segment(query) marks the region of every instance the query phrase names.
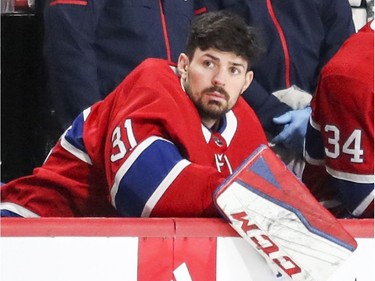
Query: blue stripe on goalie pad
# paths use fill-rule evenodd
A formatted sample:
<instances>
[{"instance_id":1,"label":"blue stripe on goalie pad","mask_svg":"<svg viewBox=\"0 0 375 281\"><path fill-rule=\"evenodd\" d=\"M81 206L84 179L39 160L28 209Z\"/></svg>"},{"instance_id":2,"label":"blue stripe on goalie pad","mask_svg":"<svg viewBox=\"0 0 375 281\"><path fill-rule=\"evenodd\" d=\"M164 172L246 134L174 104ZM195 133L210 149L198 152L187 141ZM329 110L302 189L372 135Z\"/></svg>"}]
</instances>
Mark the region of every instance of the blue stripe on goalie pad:
<instances>
[{"instance_id":1,"label":"blue stripe on goalie pad","mask_svg":"<svg viewBox=\"0 0 375 281\"><path fill-rule=\"evenodd\" d=\"M270 182L273 185L278 188L282 188L281 187L274 175L272 174L268 165L266 161L263 157L260 157L260 158L252 164L249 168L253 173L258 175Z\"/></svg>"}]
</instances>

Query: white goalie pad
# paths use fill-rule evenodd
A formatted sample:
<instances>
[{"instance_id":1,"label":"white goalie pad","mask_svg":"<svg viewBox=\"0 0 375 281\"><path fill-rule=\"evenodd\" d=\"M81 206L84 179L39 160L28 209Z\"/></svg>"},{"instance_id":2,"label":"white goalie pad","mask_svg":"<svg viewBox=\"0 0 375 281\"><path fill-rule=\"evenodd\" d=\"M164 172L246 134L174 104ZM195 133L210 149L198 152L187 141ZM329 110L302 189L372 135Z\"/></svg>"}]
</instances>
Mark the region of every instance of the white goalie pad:
<instances>
[{"instance_id":1,"label":"white goalie pad","mask_svg":"<svg viewBox=\"0 0 375 281\"><path fill-rule=\"evenodd\" d=\"M245 161L216 191L214 200L218 208L236 231L248 242L271 264L284 276L297 281L325 281L351 256L357 246L356 241L329 212L318 203L306 187L291 173L280 159L267 146L262 146Z\"/></svg>"}]
</instances>

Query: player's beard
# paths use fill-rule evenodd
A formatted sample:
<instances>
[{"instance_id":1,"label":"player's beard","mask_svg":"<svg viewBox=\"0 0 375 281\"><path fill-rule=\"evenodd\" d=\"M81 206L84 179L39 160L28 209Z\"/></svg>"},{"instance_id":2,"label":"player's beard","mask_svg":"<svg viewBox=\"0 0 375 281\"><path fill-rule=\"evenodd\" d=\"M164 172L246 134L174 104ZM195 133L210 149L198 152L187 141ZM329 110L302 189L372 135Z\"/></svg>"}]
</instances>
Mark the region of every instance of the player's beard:
<instances>
[{"instance_id":1,"label":"player's beard","mask_svg":"<svg viewBox=\"0 0 375 281\"><path fill-rule=\"evenodd\" d=\"M216 86L204 89L201 93L198 98L194 97L189 86L185 87L185 89L190 98L195 105L202 119L219 119L226 114L229 110L228 99L229 101L229 95L223 88ZM216 91L223 94L225 98L225 102L221 102L213 100L205 101L205 95Z\"/></svg>"}]
</instances>

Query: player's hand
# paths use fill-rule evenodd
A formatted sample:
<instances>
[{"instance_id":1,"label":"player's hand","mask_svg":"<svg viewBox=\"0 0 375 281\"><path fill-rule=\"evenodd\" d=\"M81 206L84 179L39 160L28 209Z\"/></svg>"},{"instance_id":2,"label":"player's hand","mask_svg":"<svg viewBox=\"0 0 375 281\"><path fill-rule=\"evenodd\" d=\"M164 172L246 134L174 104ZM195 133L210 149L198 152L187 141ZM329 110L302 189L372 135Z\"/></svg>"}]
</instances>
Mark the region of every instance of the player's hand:
<instances>
[{"instance_id":1,"label":"player's hand","mask_svg":"<svg viewBox=\"0 0 375 281\"><path fill-rule=\"evenodd\" d=\"M275 137L271 141L272 144L283 144L288 150L294 151L298 153L302 153L304 140L311 110L309 106L303 109L290 111L278 117L273 118L273 122L280 125L284 125L283 130Z\"/></svg>"}]
</instances>

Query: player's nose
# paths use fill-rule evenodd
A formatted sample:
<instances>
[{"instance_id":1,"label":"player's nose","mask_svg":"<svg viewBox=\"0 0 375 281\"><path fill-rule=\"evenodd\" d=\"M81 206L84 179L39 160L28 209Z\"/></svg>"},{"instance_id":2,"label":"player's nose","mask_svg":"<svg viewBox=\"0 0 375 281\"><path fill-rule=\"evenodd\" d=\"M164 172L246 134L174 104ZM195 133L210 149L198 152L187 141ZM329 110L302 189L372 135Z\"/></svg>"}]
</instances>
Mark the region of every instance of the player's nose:
<instances>
[{"instance_id":1,"label":"player's nose","mask_svg":"<svg viewBox=\"0 0 375 281\"><path fill-rule=\"evenodd\" d=\"M226 82L226 74L224 70L222 69L218 69L215 73L212 79L212 84L215 86L225 86Z\"/></svg>"}]
</instances>

